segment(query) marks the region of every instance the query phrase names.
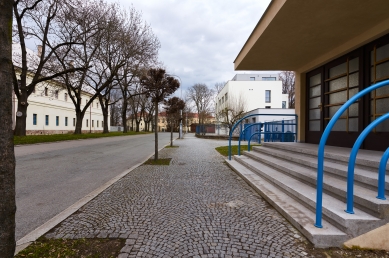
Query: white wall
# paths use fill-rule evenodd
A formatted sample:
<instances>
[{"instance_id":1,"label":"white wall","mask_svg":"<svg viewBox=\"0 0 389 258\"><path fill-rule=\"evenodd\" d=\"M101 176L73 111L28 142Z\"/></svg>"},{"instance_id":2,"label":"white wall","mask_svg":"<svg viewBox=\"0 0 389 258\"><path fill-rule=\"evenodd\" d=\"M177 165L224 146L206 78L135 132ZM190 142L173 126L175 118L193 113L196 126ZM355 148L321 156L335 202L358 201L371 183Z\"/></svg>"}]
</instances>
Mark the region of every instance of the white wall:
<instances>
[{"instance_id":1,"label":"white wall","mask_svg":"<svg viewBox=\"0 0 389 258\"><path fill-rule=\"evenodd\" d=\"M228 99L233 98L238 98L241 96L244 100L246 104L246 111L253 110L259 108L264 108L267 106L271 108L282 108L283 95L282 92L282 81L228 81L217 97L217 111L219 111L224 107L226 102L223 103L223 100L226 94ZM265 94L266 90L269 90L271 94L270 102L268 103L265 102Z\"/></svg>"},{"instance_id":2,"label":"white wall","mask_svg":"<svg viewBox=\"0 0 389 258\"><path fill-rule=\"evenodd\" d=\"M37 86L35 92L29 96L28 101L26 128L27 134L67 133L75 131L75 125L72 120L76 118L75 106L68 95L66 102L65 97L66 89L57 85L45 83ZM100 105L97 100L94 100L93 105L88 108L83 119L82 130L96 132L103 130L103 120L104 120ZM87 93L82 93L82 102L81 109L85 106L87 100L92 96ZM17 108L17 99L14 95L14 116L16 116ZM36 125L33 124L33 119L35 113L37 117ZM46 126L46 115L49 115L49 124ZM48 87L48 96L45 96L45 87ZM56 124L56 117L59 116L59 125ZM68 117L68 124L65 126L65 117ZM55 93L58 89L58 99L55 94ZM88 127L86 124L88 119ZM109 121L109 115L108 117L108 123Z\"/></svg>"}]
</instances>

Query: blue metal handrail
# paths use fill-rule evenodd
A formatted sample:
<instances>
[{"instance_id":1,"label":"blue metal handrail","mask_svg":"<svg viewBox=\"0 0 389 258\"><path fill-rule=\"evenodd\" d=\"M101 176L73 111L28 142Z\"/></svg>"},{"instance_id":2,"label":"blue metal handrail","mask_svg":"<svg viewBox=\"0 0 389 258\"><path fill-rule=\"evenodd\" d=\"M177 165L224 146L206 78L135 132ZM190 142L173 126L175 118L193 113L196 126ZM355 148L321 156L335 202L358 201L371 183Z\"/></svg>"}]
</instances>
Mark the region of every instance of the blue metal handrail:
<instances>
[{"instance_id":1,"label":"blue metal handrail","mask_svg":"<svg viewBox=\"0 0 389 258\"><path fill-rule=\"evenodd\" d=\"M298 116L295 114L252 114L245 116L236 122L233 126L229 133L229 144L228 155L228 159L231 160L231 144L232 134L238 125L240 125L241 130L239 131L242 131L242 127L241 123L244 119L255 116L294 116L296 120L296 122L297 123ZM296 124L296 133L298 130L298 125ZM241 133L240 135L239 133L239 141L240 139ZM296 135L296 143L297 141L297 133Z\"/></svg>"},{"instance_id":2,"label":"blue metal handrail","mask_svg":"<svg viewBox=\"0 0 389 258\"><path fill-rule=\"evenodd\" d=\"M348 100L345 104L342 105L340 109L336 112L329 122L324 131L320 140L318 151L318 158L317 181L317 187L316 210L316 221L314 225L319 228L322 228L322 213L323 179L324 175L323 171L324 161L324 150L326 142L331 131L333 127L339 118L352 104L365 95L379 88L384 86L389 85L389 79L372 85L369 87L359 92ZM350 180L352 185L351 178L348 178L348 185Z\"/></svg>"}]
</instances>

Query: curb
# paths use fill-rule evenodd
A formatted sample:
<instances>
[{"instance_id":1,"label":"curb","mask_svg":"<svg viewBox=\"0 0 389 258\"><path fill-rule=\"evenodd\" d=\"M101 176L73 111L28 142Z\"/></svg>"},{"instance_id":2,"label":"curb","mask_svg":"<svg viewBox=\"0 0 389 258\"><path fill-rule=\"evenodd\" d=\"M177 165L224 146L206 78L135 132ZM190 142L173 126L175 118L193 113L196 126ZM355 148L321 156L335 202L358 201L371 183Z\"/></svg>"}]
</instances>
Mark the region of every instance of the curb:
<instances>
[{"instance_id":1,"label":"curb","mask_svg":"<svg viewBox=\"0 0 389 258\"><path fill-rule=\"evenodd\" d=\"M141 165L153 156L156 153L153 153L140 163L139 163L124 171L101 186L85 196L75 203L46 222L20 239L16 243L15 251L15 255L27 247L39 238L77 211L83 206L92 200L109 187L118 181L132 171ZM170 145L170 140L169 143L158 150L158 152ZM178 140L177 138L172 141Z\"/></svg>"}]
</instances>

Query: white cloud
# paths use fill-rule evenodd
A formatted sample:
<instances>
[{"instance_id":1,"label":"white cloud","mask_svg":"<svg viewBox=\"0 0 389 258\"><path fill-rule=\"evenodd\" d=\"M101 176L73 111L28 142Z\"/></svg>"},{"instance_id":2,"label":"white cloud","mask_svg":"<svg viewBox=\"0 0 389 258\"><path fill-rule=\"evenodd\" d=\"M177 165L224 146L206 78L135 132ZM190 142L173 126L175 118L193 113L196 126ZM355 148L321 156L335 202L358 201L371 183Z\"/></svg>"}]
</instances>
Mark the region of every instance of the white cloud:
<instances>
[{"instance_id":1,"label":"white cloud","mask_svg":"<svg viewBox=\"0 0 389 258\"><path fill-rule=\"evenodd\" d=\"M161 43L159 58L166 66L169 73L180 76L184 90L196 83L205 83L210 86L217 82L230 80L236 73L233 67L233 62L270 2L270 0L229 0L225 1L219 0L143 0L112 0L127 8L132 4L136 10L141 11L144 20L151 26Z\"/></svg>"}]
</instances>

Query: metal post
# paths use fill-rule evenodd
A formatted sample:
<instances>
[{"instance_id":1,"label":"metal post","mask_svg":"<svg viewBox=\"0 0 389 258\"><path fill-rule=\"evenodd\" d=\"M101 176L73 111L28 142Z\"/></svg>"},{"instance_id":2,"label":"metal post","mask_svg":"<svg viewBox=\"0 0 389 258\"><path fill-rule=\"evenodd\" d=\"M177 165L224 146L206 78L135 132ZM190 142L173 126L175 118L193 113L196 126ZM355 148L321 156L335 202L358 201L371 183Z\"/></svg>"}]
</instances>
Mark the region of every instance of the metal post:
<instances>
[{"instance_id":1,"label":"metal post","mask_svg":"<svg viewBox=\"0 0 389 258\"><path fill-rule=\"evenodd\" d=\"M180 110L180 118L179 133L179 139L182 139L182 110Z\"/></svg>"}]
</instances>

